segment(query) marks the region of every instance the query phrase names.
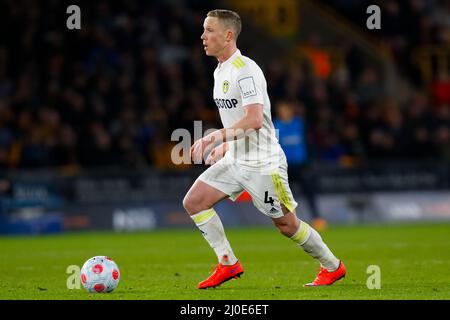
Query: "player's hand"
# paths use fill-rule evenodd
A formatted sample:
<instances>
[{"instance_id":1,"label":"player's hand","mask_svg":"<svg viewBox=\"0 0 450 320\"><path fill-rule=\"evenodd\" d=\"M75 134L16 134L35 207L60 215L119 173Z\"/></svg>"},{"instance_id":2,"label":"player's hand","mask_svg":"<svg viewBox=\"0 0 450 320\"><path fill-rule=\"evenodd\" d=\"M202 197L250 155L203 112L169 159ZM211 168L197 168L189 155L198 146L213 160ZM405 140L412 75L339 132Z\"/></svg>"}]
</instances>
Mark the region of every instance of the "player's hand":
<instances>
[{"instance_id":1,"label":"player's hand","mask_svg":"<svg viewBox=\"0 0 450 320\"><path fill-rule=\"evenodd\" d=\"M211 165L217 162L224 157L225 154L228 150L228 144L226 143L224 143L214 148L211 152L207 158L205 162L207 165Z\"/></svg>"},{"instance_id":2,"label":"player's hand","mask_svg":"<svg viewBox=\"0 0 450 320\"><path fill-rule=\"evenodd\" d=\"M190 151L191 157L193 160L195 165L196 164L201 164L203 159L203 156L210 150L209 146L213 146L212 145L213 140L211 136L206 136L206 137L199 139L192 145Z\"/></svg>"}]
</instances>

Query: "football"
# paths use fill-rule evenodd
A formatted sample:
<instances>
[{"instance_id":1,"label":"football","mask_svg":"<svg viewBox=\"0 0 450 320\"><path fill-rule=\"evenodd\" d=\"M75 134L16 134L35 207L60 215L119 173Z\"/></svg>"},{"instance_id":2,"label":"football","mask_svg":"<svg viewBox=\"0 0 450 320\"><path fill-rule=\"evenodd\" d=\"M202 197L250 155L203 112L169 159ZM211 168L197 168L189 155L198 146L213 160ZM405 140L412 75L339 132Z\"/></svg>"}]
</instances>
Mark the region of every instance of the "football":
<instances>
[{"instance_id":1,"label":"football","mask_svg":"<svg viewBox=\"0 0 450 320\"><path fill-rule=\"evenodd\" d=\"M81 270L80 276L82 285L88 292L93 293L108 293L113 291L117 287L120 280L120 273L119 269L117 265L110 257L104 256L96 256L87 260L84 264Z\"/></svg>"}]
</instances>

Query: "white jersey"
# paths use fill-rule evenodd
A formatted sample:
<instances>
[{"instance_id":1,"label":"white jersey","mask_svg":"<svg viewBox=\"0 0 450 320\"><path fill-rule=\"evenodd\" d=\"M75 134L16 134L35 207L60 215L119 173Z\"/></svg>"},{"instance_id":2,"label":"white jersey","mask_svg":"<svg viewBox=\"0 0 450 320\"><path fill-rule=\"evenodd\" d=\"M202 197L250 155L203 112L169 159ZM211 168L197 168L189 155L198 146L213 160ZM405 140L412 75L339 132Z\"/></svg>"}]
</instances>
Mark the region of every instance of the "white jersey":
<instances>
[{"instance_id":1,"label":"white jersey","mask_svg":"<svg viewBox=\"0 0 450 320\"><path fill-rule=\"evenodd\" d=\"M285 160L285 157L277 138L271 116L271 106L267 91L267 84L263 72L255 62L242 54L237 50L229 59L218 65L214 72L214 100L219 110L222 123L225 128L229 128L237 122L245 115L245 111L244 107L251 104L262 104L264 114L262 127L245 137L228 143L230 146L225 158L232 159L247 169L260 171L263 168L270 170L270 168L278 166L280 159Z\"/></svg>"}]
</instances>

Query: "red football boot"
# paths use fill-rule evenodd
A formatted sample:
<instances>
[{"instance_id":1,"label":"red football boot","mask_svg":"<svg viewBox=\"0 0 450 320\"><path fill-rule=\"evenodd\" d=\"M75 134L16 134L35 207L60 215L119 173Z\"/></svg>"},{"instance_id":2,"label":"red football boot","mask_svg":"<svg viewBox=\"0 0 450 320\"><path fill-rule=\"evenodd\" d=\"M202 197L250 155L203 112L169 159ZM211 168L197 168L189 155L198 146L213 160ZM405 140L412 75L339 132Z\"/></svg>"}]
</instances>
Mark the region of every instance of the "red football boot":
<instances>
[{"instance_id":1,"label":"red football boot","mask_svg":"<svg viewBox=\"0 0 450 320\"><path fill-rule=\"evenodd\" d=\"M214 288L227 281L234 278L235 279L239 278L244 272L244 270L240 262L238 261L233 265L224 265L220 263L215 267L214 271L209 278L199 283L198 288L201 289Z\"/></svg>"},{"instance_id":2,"label":"red football boot","mask_svg":"<svg viewBox=\"0 0 450 320\"><path fill-rule=\"evenodd\" d=\"M346 269L341 260L339 266L335 271L331 272L322 267L321 267L319 272L317 276L313 282L311 283L305 284L304 287L315 286L326 286L330 285L344 277L345 277L346 273Z\"/></svg>"}]
</instances>

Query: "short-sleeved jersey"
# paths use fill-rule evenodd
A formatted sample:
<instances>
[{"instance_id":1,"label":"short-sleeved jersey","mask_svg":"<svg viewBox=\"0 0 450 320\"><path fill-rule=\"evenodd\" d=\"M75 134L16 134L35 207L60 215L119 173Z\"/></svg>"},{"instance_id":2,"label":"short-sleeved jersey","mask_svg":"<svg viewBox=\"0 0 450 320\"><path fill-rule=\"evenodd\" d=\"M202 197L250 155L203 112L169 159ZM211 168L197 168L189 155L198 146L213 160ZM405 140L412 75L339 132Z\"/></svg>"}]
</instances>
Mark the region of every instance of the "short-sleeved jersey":
<instances>
[{"instance_id":1,"label":"short-sleeved jersey","mask_svg":"<svg viewBox=\"0 0 450 320\"><path fill-rule=\"evenodd\" d=\"M219 110L222 123L225 128L229 128L241 119L245 114L245 106L252 104L262 104L264 113L262 127L243 138L229 142L229 150L226 155L229 159L233 159L239 164L250 170L261 170L262 167L272 166L280 161L280 156L284 157L284 154L278 142L271 116L271 106L267 91L267 84L263 73L259 66L251 59L243 55L238 50L228 59L222 63L219 63L214 72L214 100Z\"/></svg>"}]
</instances>

